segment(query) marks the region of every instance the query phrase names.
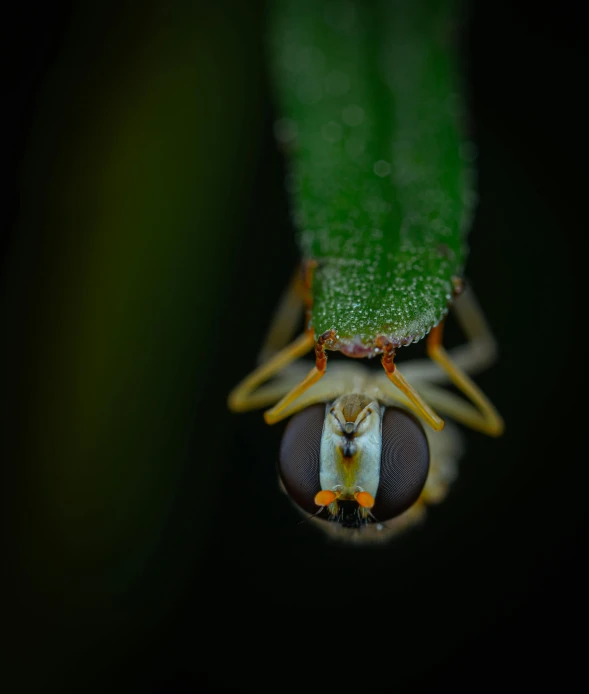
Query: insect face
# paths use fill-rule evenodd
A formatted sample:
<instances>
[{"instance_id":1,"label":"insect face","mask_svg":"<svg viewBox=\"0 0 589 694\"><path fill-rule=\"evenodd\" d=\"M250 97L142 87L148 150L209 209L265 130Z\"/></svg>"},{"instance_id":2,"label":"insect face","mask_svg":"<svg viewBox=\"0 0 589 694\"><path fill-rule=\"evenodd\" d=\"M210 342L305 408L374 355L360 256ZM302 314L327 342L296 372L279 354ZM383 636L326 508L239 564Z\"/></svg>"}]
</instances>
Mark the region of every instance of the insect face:
<instances>
[{"instance_id":1,"label":"insect face","mask_svg":"<svg viewBox=\"0 0 589 694\"><path fill-rule=\"evenodd\" d=\"M416 501L425 485L429 468L429 447L425 433L419 421L406 411L396 407L384 407L377 401L360 394L347 394L326 405L312 405L291 418L283 437L280 453L279 472L286 491L301 509L324 518L338 521L348 527L358 527L374 519L386 521L402 513Z\"/></svg>"},{"instance_id":2,"label":"insect face","mask_svg":"<svg viewBox=\"0 0 589 694\"><path fill-rule=\"evenodd\" d=\"M335 400L331 406L326 408L321 443L321 455L320 480L321 490L331 491L336 495L331 510L333 514L338 508L338 502L349 501L358 501L366 516L373 505L379 484L381 443L381 420L382 408L378 402L362 395L354 394L346 394Z\"/></svg>"}]
</instances>

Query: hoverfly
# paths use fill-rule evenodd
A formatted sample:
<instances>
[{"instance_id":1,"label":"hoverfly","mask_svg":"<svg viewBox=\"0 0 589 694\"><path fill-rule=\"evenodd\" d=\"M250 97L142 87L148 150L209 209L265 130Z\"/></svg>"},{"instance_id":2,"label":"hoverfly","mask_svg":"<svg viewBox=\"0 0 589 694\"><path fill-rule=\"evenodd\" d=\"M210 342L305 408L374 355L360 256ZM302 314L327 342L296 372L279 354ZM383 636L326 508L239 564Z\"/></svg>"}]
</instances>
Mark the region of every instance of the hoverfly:
<instances>
[{"instance_id":1,"label":"hoverfly","mask_svg":"<svg viewBox=\"0 0 589 694\"><path fill-rule=\"evenodd\" d=\"M366 538L383 530L383 521L417 516L424 501L440 499L454 471L440 460L459 457L459 439L453 427L446 427L438 412L493 437L503 432L502 418L468 375L492 362L496 347L471 291L462 291L467 235L474 206L472 147L466 146L461 136L460 81L450 35L454 3L432 0L389 2L275 0L270 24L272 68L279 115L275 134L285 150L289 168L289 190L303 263L280 306L262 354L262 364L233 390L228 401L233 412L272 405L263 415L270 425L294 414L284 433L279 468L285 490L303 510L340 522L334 525ZM444 318L452 305L469 343L449 356L442 345ZM397 351L427 336L427 353L434 363L410 364L402 376L394 361ZM334 350L354 359L379 356L383 367L378 376L356 361L327 368L327 351ZM314 349L315 365L304 375L295 361ZM302 335L283 347L292 333L304 307L305 325ZM467 400L439 387L452 382Z\"/></svg>"}]
</instances>

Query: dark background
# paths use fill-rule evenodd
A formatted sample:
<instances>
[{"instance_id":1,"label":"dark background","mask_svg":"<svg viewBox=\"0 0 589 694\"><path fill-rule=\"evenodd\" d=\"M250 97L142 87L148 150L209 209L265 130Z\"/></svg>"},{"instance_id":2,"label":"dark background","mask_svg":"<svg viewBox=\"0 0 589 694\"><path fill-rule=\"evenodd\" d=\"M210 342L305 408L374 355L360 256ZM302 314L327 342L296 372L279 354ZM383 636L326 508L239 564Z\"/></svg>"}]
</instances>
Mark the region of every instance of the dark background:
<instances>
[{"instance_id":1,"label":"dark background","mask_svg":"<svg viewBox=\"0 0 589 694\"><path fill-rule=\"evenodd\" d=\"M467 272L500 343L501 360L477 380L506 418L506 435L497 441L466 431L467 450L459 478L446 502L431 510L426 524L379 550L331 545L299 517L276 487L275 463L282 427L267 428L259 412L235 417L225 410L226 393L252 366L271 312L298 259L282 186L283 164L271 138L273 111L263 68L263 4L223 1L208 4L183 2L56 3L13 7L3 26L8 53L5 94L2 301L6 407L3 461L5 474L9 622L11 691L86 691L108 687L144 691L305 689L357 684L378 691L445 681L446 674L467 675L472 686L515 673L529 683L553 674L567 678L581 661L573 633L584 624L582 554L586 489L584 470L584 312L579 298L586 217L586 38L580 12L561 2L546 11L522 3L474 2L466 48L473 132L479 145L479 204Z\"/></svg>"}]
</instances>

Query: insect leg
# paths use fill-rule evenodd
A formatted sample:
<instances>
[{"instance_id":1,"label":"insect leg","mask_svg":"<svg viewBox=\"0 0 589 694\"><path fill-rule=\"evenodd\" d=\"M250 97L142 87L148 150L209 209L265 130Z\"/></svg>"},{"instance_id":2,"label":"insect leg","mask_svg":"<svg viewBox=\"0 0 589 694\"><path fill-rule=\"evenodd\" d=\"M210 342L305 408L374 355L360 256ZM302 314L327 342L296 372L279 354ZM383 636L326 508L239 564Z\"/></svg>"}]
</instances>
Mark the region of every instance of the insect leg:
<instances>
[{"instance_id":1,"label":"insect leg","mask_svg":"<svg viewBox=\"0 0 589 694\"><path fill-rule=\"evenodd\" d=\"M382 362L383 367L388 379L404 394L411 404L411 409L423 418L434 430L439 431L443 428L444 424L443 420L433 411L421 397L417 391L404 379L394 364L394 346L385 338L380 335L377 342L383 351Z\"/></svg>"},{"instance_id":2,"label":"insect leg","mask_svg":"<svg viewBox=\"0 0 589 694\"><path fill-rule=\"evenodd\" d=\"M306 262L297 268L275 311L271 324L258 357L258 362L263 363L286 345L292 338L299 325L304 307L308 308L310 292L310 263Z\"/></svg>"},{"instance_id":3,"label":"insect leg","mask_svg":"<svg viewBox=\"0 0 589 694\"><path fill-rule=\"evenodd\" d=\"M287 407L325 374L327 359L325 351L325 342L335 337L335 331L329 330L318 338L315 347L316 364L302 381L281 399L275 406L264 413L265 421L269 424L273 424L285 418L288 412Z\"/></svg>"},{"instance_id":4,"label":"insect leg","mask_svg":"<svg viewBox=\"0 0 589 694\"><path fill-rule=\"evenodd\" d=\"M303 334L273 356L266 362L262 364L233 389L228 398L229 409L235 412L242 412L262 406L267 402L260 403L253 393L260 385L282 370L294 361L307 353L313 348L314 340L311 331Z\"/></svg>"},{"instance_id":5,"label":"insect leg","mask_svg":"<svg viewBox=\"0 0 589 694\"><path fill-rule=\"evenodd\" d=\"M363 365L353 363L337 362L331 366L319 383L301 395L289 406L284 411L281 418L286 418L311 405L336 399L344 392L366 392L370 382L366 375L366 369ZM259 387L248 396L246 410L268 407L276 403L303 380L308 372L308 361L295 363L291 363L269 382Z\"/></svg>"},{"instance_id":6,"label":"insect leg","mask_svg":"<svg viewBox=\"0 0 589 694\"><path fill-rule=\"evenodd\" d=\"M475 406L461 397L441 387L424 383L420 385L420 390L423 396L436 410L460 423L473 429L492 436L500 436L503 430L503 422L499 415L497 424L491 427L490 422Z\"/></svg>"},{"instance_id":7,"label":"insect leg","mask_svg":"<svg viewBox=\"0 0 589 694\"><path fill-rule=\"evenodd\" d=\"M497 355L497 348L495 340L481 308L470 285L466 285L463 291L455 300L452 306L452 310L468 342L448 350L448 355L457 367L470 374L474 374L482 371L493 364ZM450 379L447 372L441 370L437 364L425 359L419 359L404 364L403 373L409 382L426 381L430 383L448 383Z\"/></svg>"},{"instance_id":8,"label":"insect leg","mask_svg":"<svg viewBox=\"0 0 589 694\"><path fill-rule=\"evenodd\" d=\"M467 285L464 290L456 299L452 308L454 314L467 339L467 343L453 349L449 354L453 362L461 369L471 374L479 372L493 364L497 356L497 345L487 321L472 289Z\"/></svg>"},{"instance_id":9,"label":"insect leg","mask_svg":"<svg viewBox=\"0 0 589 694\"><path fill-rule=\"evenodd\" d=\"M442 345L443 335L443 321L429 333L427 340L427 351L430 358L438 364L446 373L452 382L472 403L475 407L463 403L458 407L457 399L453 397L447 401L446 412L450 406L453 411L452 416L459 421L475 429L492 436L502 435L504 427L503 420L490 401L459 365L452 360Z\"/></svg>"},{"instance_id":10,"label":"insect leg","mask_svg":"<svg viewBox=\"0 0 589 694\"><path fill-rule=\"evenodd\" d=\"M293 362L311 350L314 343L312 333L308 331L289 344L305 306L310 307L310 287L313 269L315 265L313 261L305 261L296 271L277 308L263 346L258 357L258 368L238 384L229 395L228 406L233 412L241 412L266 406L276 401L291 389L300 380L300 376L293 381ZM290 371L276 381L259 390L260 385L290 366Z\"/></svg>"},{"instance_id":11,"label":"insect leg","mask_svg":"<svg viewBox=\"0 0 589 694\"><path fill-rule=\"evenodd\" d=\"M323 378L310 389L304 392L283 411L281 418L287 418L311 405L334 400L343 393L362 392L370 393L374 392L374 397L378 398L379 389L372 388L365 366L355 363L338 362L331 365ZM299 362L291 364L275 379L269 383L262 386L249 397L250 409L266 407L278 402L282 397L303 380L308 370L308 364Z\"/></svg>"}]
</instances>

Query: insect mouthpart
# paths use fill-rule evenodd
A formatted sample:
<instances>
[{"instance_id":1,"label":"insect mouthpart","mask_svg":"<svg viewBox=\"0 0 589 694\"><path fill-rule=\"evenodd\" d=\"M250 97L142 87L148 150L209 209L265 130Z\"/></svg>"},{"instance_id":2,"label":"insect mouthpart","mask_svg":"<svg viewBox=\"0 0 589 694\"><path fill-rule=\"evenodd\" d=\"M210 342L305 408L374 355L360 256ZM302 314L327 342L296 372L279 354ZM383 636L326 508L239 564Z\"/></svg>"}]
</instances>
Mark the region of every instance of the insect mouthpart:
<instances>
[{"instance_id":1,"label":"insect mouthpart","mask_svg":"<svg viewBox=\"0 0 589 694\"><path fill-rule=\"evenodd\" d=\"M356 501L350 500L338 500L338 513L329 517L330 521L339 523L342 527L355 529L366 526L371 521L369 516L362 513L360 505Z\"/></svg>"}]
</instances>

